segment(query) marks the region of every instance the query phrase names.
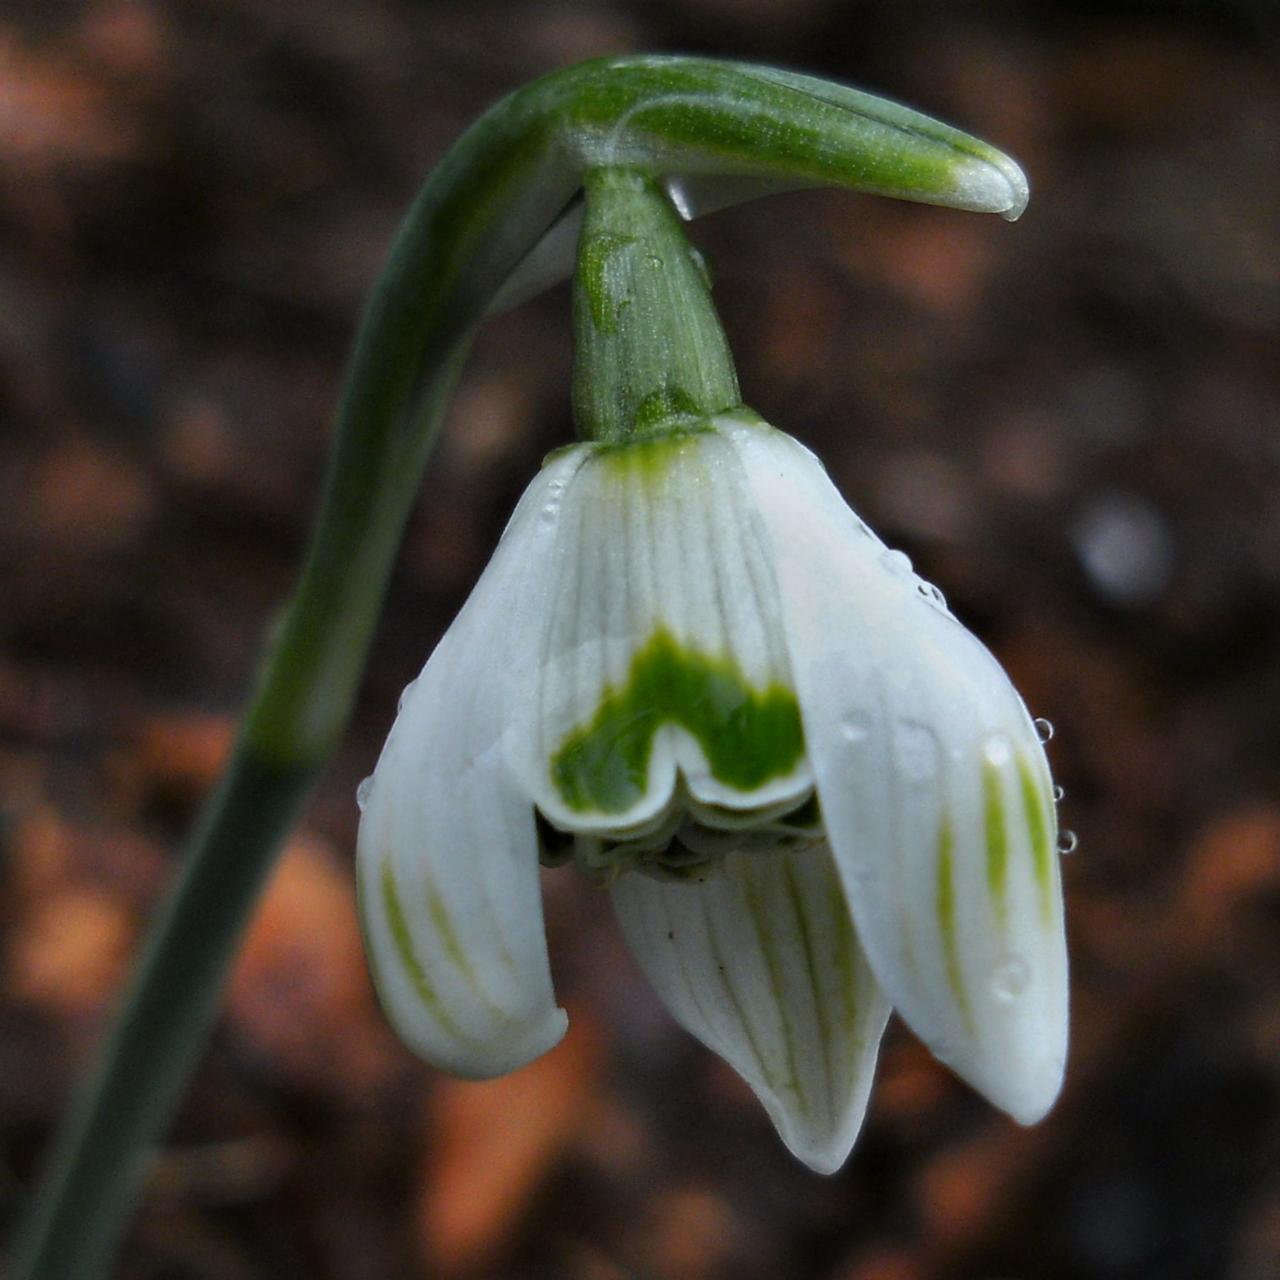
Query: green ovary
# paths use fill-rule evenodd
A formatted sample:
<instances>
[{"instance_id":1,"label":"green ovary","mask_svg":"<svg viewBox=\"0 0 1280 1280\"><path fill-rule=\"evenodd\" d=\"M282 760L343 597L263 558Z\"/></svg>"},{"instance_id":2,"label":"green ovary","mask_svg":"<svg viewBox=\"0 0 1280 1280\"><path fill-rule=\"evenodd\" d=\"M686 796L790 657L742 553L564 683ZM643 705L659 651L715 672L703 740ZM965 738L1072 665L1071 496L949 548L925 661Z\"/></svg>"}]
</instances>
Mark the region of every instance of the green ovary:
<instances>
[{"instance_id":1,"label":"green ovary","mask_svg":"<svg viewBox=\"0 0 1280 1280\"><path fill-rule=\"evenodd\" d=\"M732 659L712 657L681 646L665 628L659 628L633 659L625 684L607 689L592 719L572 732L550 759L552 783L567 806L577 812L623 813L645 795L655 735L664 724L680 727L697 741L712 775L721 783L748 794L770 780L790 773L804 756L804 742L800 711L793 691L776 681L759 690L751 686Z\"/></svg>"}]
</instances>

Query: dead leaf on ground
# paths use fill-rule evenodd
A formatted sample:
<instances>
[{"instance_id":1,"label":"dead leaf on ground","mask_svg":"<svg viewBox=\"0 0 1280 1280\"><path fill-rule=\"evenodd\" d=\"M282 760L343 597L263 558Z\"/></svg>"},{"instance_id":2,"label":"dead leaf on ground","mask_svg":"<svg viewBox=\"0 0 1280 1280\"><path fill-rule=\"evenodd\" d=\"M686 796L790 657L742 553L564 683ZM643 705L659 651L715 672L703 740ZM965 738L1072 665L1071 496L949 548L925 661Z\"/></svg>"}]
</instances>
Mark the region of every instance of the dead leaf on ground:
<instances>
[{"instance_id":1,"label":"dead leaf on ground","mask_svg":"<svg viewBox=\"0 0 1280 1280\"><path fill-rule=\"evenodd\" d=\"M418 1205L423 1254L445 1275L469 1274L493 1257L514 1232L530 1202L576 1134L595 1091L601 1056L599 1038L588 1020L579 1014L571 1016L571 1029L560 1045L520 1070L487 1083L441 1080L431 1095L427 1113L427 1158Z\"/></svg>"},{"instance_id":2,"label":"dead leaf on ground","mask_svg":"<svg viewBox=\"0 0 1280 1280\"><path fill-rule=\"evenodd\" d=\"M86 887L68 887L38 900L15 928L8 950L9 986L14 995L73 1018L97 1011L121 982L134 937L134 927L130 912L117 895Z\"/></svg>"},{"instance_id":3,"label":"dead leaf on ground","mask_svg":"<svg viewBox=\"0 0 1280 1280\"><path fill-rule=\"evenodd\" d=\"M349 871L330 847L314 837L300 836L289 844L259 904L233 969L227 1013L233 1026L284 1071L312 1089L361 1096L385 1082L398 1060L397 1052L376 1007L367 971L355 904L355 890Z\"/></svg>"}]
</instances>

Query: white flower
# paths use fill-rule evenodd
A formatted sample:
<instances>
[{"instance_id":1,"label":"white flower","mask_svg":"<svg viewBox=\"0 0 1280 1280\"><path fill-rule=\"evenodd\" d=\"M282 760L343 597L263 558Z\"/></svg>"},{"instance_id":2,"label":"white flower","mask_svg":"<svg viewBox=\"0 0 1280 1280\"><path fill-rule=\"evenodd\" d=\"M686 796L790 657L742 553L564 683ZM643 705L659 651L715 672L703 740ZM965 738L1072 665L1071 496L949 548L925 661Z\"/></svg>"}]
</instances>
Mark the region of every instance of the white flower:
<instances>
[{"instance_id":1,"label":"white flower","mask_svg":"<svg viewBox=\"0 0 1280 1280\"><path fill-rule=\"evenodd\" d=\"M1060 1090L1066 1047L1067 977L1052 784L1037 730L1000 666L922 581L851 512L809 451L744 410L684 431L618 444L580 444L555 453L525 494L477 588L406 696L366 794L359 836L359 877L368 947L382 1001L403 1037L432 1064L477 1079L510 1071L557 1043L568 1023L552 992L539 898L539 863L570 860L605 884L631 950L676 1019L751 1083L790 1149L815 1170L834 1171L849 1153L861 1121L890 1004L944 1062L1023 1124L1042 1117Z\"/></svg>"}]
</instances>

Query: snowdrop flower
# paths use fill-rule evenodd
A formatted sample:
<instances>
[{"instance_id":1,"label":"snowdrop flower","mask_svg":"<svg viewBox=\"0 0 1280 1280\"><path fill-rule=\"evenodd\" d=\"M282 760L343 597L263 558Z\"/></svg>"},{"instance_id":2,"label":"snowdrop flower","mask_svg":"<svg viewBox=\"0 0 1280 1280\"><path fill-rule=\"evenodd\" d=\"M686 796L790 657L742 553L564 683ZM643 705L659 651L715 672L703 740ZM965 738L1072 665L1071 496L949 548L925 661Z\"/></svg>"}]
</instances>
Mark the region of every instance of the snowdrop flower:
<instances>
[{"instance_id":1,"label":"snowdrop flower","mask_svg":"<svg viewBox=\"0 0 1280 1280\"><path fill-rule=\"evenodd\" d=\"M812 1168L829 1173L847 1157L865 1110L879 1040L892 1005L939 1058L1022 1124L1040 1119L1060 1091L1066 1047L1067 977L1053 788L1037 729L1000 666L917 575L852 513L812 453L743 409L646 436L574 445L553 454L522 499L487 570L404 701L363 799L358 865L365 930L381 999L402 1036L429 1062L466 1077L501 1075L552 1047L567 1027L552 990L539 896L539 865L570 862L605 887L632 953L675 1018L747 1079L790 1149Z\"/></svg>"},{"instance_id":2,"label":"snowdrop flower","mask_svg":"<svg viewBox=\"0 0 1280 1280\"><path fill-rule=\"evenodd\" d=\"M1043 755L1004 676L930 591L856 522L807 453L747 414L701 258L690 249L680 222L770 192L829 186L1017 219L1028 201L1025 175L996 148L896 102L796 72L712 59L639 54L565 66L496 102L453 144L411 205L363 316L340 404L324 497L297 591L276 630L231 760L150 935L99 1064L62 1132L13 1257L17 1277L39 1280L104 1273L142 1171L207 1029L234 940L291 818L347 721L401 532L441 421L481 320L574 274L574 414L582 445L557 455L530 488L482 582L408 694L364 800L358 867L369 952L390 1018L428 1060L468 1076L497 1075L551 1047L566 1028L552 993L538 897L538 862L571 861L607 888L634 951L674 1014L752 1083L790 1146L816 1169L834 1169L854 1140L890 1000L943 1058L1021 1120L1041 1113L1058 1087L1064 1038L1065 977L1052 810Z\"/></svg>"}]
</instances>

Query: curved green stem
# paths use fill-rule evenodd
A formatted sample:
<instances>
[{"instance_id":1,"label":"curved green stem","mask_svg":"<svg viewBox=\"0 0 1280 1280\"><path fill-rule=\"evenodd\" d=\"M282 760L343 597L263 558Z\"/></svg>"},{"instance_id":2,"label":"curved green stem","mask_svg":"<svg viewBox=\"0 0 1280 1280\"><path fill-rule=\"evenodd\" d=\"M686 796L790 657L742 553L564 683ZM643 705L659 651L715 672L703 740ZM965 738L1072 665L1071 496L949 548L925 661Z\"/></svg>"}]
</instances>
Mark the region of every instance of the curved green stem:
<instances>
[{"instance_id":1,"label":"curved green stem","mask_svg":"<svg viewBox=\"0 0 1280 1280\"><path fill-rule=\"evenodd\" d=\"M707 60L641 57L596 61L548 76L502 100L470 128L433 174L410 210L364 318L350 367L322 507L299 586L266 658L232 764L186 854L183 872L154 924L104 1051L57 1145L10 1273L21 1280L77 1280L101 1274L123 1227L150 1149L170 1115L213 1021L229 958L274 854L347 720L391 567L435 435L478 325L487 312L569 272L577 192L587 169L625 166L662 182L686 217L769 189L830 184L1017 217L1027 191L1017 166L986 145L902 107L804 76Z\"/></svg>"}]
</instances>

